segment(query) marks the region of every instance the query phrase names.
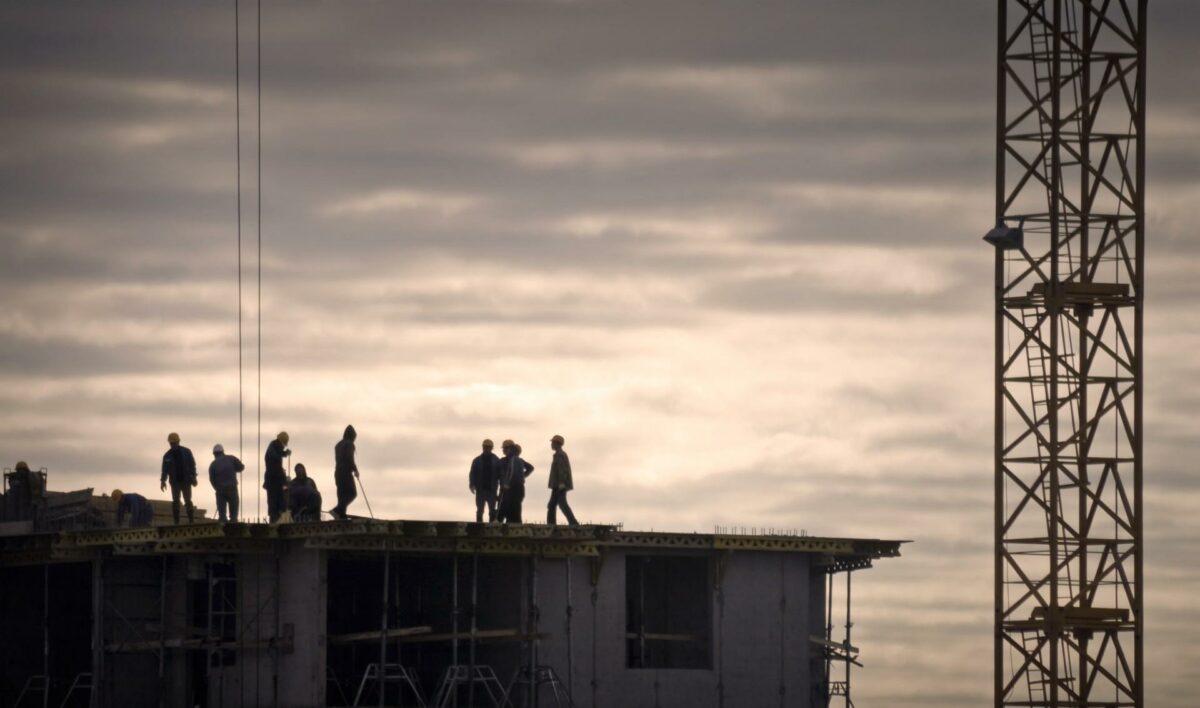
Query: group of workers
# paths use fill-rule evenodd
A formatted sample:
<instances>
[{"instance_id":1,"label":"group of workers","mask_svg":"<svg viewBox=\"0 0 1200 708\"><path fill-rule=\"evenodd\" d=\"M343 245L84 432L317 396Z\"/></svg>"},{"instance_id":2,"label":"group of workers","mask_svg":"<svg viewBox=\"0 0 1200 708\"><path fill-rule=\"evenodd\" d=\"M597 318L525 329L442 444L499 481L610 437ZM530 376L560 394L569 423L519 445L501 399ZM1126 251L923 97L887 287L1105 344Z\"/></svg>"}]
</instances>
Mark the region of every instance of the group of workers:
<instances>
[{"instance_id":1,"label":"group of workers","mask_svg":"<svg viewBox=\"0 0 1200 708\"><path fill-rule=\"evenodd\" d=\"M492 440L483 440L481 454L472 461L469 476L469 489L475 497L476 521L482 522L485 507L489 522L522 523L522 507L525 496L525 482L535 467L521 457L522 447L509 439L501 444L502 458L494 454ZM287 511L295 521L320 519L322 496L303 464L296 464L294 477L290 477L283 460L291 458L288 432L280 432L266 449L263 488L266 492L269 522L276 523ZM194 523L193 487L197 486L197 466L191 450L181 445L180 435L173 432L168 437L169 448L163 455L159 489L165 491L170 485L173 521L178 526L183 508L189 523ZM209 481L214 491L219 521L237 521L239 510L239 476L246 466L219 443L213 446L213 459L209 466ZM358 469L355 460L357 432L349 424L334 449L337 504L328 512L336 519L348 519L347 509L357 496ZM553 454L548 483L550 491L546 524L557 524L557 512L560 508L570 526L579 524L567 501L567 493L573 489L571 465L563 446L566 441L560 434L549 440ZM117 506L117 524L122 526L127 515L132 526L150 526L153 515L151 504L144 496L116 489L111 495Z\"/></svg>"},{"instance_id":2,"label":"group of workers","mask_svg":"<svg viewBox=\"0 0 1200 708\"><path fill-rule=\"evenodd\" d=\"M284 466L284 459L290 459L292 452L287 448L290 438L286 431L280 433L269 443L264 456L265 469L263 487L266 493L268 517L271 523L277 522L286 511L295 520L320 520L322 497L303 464L296 464L294 477L290 477ZM168 437L169 448L163 456L159 488L164 491L170 486L172 498L172 516L176 526L180 523L181 507L186 510L188 523L194 523L194 508L191 489L198 484L196 461L191 450L181 445L180 435L173 432ZM226 453L221 443L213 446L213 460L209 466L209 481L214 491L219 521L237 521L239 510L239 476L246 467L236 456ZM355 460L356 430L348 424L341 439L335 446L335 480L338 504L329 512L337 519L348 519L347 507L357 497L356 480L359 476ZM132 526L150 526L153 515L151 504L144 496L115 489L111 495L117 506L117 524L122 526L127 515Z\"/></svg>"},{"instance_id":3,"label":"group of workers","mask_svg":"<svg viewBox=\"0 0 1200 708\"><path fill-rule=\"evenodd\" d=\"M497 457L493 452L494 444L489 438L482 441L482 453L472 461L469 477L469 487L476 500L476 522L483 522L483 509L488 508L488 522L522 523L522 506L525 496L525 479L534 471L534 466L521 458L522 447L511 440L503 441L501 448L504 458ZM567 501L567 493L574 488L569 458L563 448L565 441L561 435L555 435L550 440L553 456L548 483L551 492L547 510L546 524L553 525L557 523L557 510L561 508L569 524L573 526L578 523Z\"/></svg>"}]
</instances>

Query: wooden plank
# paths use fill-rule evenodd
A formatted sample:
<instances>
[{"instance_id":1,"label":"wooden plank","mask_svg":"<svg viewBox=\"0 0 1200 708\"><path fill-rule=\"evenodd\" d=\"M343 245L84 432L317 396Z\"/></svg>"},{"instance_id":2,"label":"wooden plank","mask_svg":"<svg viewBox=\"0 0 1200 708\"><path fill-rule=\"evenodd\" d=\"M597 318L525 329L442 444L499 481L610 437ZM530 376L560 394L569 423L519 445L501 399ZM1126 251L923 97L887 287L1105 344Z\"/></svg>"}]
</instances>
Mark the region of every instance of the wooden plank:
<instances>
[{"instance_id":1,"label":"wooden plank","mask_svg":"<svg viewBox=\"0 0 1200 708\"><path fill-rule=\"evenodd\" d=\"M360 641L378 640L384 635L383 631L379 630L331 635L327 639L332 643L350 643ZM395 628L387 630L386 635L388 639L408 637L415 635L432 633L432 628L428 625L403 628Z\"/></svg>"}]
</instances>

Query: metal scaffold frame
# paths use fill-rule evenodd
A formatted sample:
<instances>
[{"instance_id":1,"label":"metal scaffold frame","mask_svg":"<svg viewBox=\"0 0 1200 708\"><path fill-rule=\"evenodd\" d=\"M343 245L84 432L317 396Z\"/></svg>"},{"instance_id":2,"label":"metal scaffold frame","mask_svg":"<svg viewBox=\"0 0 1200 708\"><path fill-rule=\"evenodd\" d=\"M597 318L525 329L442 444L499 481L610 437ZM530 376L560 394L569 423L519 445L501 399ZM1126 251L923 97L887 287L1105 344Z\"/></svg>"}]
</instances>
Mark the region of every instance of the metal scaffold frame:
<instances>
[{"instance_id":1,"label":"metal scaffold frame","mask_svg":"<svg viewBox=\"0 0 1200 708\"><path fill-rule=\"evenodd\" d=\"M996 228L986 237L995 247L995 621L994 700L996 706L1144 707L1142 454L1146 0L998 0Z\"/></svg>"}]
</instances>

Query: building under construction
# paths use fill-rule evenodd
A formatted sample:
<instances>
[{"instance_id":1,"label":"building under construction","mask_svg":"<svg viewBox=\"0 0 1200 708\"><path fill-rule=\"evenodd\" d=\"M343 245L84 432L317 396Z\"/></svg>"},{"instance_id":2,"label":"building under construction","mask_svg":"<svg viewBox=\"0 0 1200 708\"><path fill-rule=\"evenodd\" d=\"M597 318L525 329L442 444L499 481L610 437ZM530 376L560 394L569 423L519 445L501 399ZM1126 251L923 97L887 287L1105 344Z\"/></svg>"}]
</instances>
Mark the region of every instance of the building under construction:
<instances>
[{"instance_id":1,"label":"building under construction","mask_svg":"<svg viewBox=\"0 0 1200 708\"><path fill-rule=\"evenodd\" d=\"M850 668L858 659L850 638L850 573L899 554L901 542L771 533L693 534L627 531L611 526L498 525L455 522L362 520L282 524L205 523L129 528L107 527L85 512L77 530L41 530L26 521L6 522L0 541L0 604L6 640L0 644L0 704L86 706L339 706L343 705L468 706L809 706L850 705Z\"/></svg>"}]
</instances>

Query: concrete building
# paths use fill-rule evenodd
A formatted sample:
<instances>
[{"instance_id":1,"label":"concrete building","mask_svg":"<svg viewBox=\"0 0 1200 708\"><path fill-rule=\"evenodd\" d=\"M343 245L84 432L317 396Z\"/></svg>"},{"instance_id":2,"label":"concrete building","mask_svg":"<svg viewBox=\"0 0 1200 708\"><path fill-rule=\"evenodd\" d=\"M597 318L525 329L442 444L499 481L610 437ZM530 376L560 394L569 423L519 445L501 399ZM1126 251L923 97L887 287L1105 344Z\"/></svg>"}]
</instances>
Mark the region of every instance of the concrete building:
<instances>
[{"instance_id":1,"label":"concrete building","mask_svg":"<svg viewBox=\"0 0 1200 708\"><path fill-rule=\"evenodd\" d=\"M790 706L825 706L850 688L839 679L854 653L827 601L834 575L869 568L875 559L898 556L901 542L783 535L642 533L605 526L559 527L415 521L351 521L277 525L239 524L19 533L0 537L0 612L5 639L0 645L0 705L39 705L46 694L50 704L106 706L248 706L401 705L498 706L505 691L512 706L574 705L583 708ZM376 677L382 662L384 695Z\"/></svg>"}]
</instances>

